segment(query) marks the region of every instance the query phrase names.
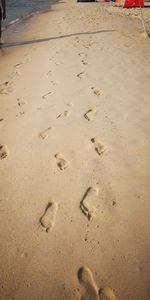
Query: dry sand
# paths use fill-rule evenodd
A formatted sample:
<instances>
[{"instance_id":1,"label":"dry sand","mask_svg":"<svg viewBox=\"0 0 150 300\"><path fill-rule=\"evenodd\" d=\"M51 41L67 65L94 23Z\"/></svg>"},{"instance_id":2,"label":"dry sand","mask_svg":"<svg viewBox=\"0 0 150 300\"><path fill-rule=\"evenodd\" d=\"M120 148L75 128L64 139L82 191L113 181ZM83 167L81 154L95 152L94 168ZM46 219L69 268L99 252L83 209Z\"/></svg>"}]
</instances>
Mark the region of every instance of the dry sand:
<instances>
[{"instance_id":1,"label":"dry sand","mask_svg":"<svg viewBox=\"0 0 150 300\"><path fill-rule=\"evenodd\" d=\"M149 40L142 38L140 25L129 18L110 14L103 7L103 3L79 4L72 0L54 5L51 12L36 17L21 41L30 41L25 45L21 45L12 50L8 47L1 49L0 108L0 224L0 300L33 300L75 300L79 299L88 300L150 300L150 211L149 206L150 184L150 116L149 111L150 89L150 61Z\"/></svg>"}]
</instances>

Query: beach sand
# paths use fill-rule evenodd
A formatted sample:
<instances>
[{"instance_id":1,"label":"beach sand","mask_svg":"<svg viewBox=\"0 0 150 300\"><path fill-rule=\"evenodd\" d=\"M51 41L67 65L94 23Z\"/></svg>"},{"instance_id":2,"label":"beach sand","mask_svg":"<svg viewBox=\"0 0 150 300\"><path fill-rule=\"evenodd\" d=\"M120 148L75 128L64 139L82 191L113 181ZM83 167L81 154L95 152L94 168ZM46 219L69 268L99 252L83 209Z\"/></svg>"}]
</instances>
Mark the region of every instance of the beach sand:
<instances>
[{"instance_id":1,"label":"beach sand","mask_svg":"<svg viewBox=\"0 0 150 300\"><path fill-rule=\"evenodd\" d=\"M149 40L142 37L140 24L131 18L110 14L103 3L78 3L69 0L53 5L51 12L36 17L22 37L22 43L14 48L8 47L1 48L0 109L0 242L0 300L34 300L78 300L105 300L150 300L150 211L149 206L150 184L150 117L149 110L150 88L150 63Z\"/></svg>"}]
</instances>

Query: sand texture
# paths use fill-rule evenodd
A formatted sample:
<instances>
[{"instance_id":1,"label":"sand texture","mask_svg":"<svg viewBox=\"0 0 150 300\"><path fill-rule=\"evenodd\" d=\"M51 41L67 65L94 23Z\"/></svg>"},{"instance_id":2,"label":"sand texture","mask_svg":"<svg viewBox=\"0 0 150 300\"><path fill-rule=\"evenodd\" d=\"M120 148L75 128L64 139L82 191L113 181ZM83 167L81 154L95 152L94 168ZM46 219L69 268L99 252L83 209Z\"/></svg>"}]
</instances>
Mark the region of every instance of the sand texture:
<instances>
[{"instance_id":1,"label":"sand texture","mask_svg":"<svg viewBox=\"0 0 150 300\"><path fill-rule=\"evenodd\" d=\"M68 0L52 6L52 10L34 18L20 39L21 43L12 48L10 40L0 51L0 224L0 300L142 300L150 300L150 210L149 206L150 192L150 62L149 39L141 37L141 28L136 20L108 12L102 3L78 3L73 0Z\"/></svg>"}]
</instances>

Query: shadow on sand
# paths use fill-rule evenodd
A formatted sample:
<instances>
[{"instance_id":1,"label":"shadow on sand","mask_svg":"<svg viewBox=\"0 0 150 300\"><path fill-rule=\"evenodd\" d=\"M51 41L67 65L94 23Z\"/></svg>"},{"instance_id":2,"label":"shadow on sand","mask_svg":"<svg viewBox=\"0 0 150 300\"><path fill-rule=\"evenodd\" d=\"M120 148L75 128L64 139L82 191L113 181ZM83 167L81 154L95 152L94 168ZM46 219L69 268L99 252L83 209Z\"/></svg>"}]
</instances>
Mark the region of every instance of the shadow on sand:
<instances>
[{"instance_id":1,"label":"shadow on sand","mask_svg":"<svg viewBox=\"0 0 150 300\"><path fill-rule=\"evenodd\" d=\"M64 35L54 37L50 37L41 39L30 40L24 41L20 41L8 43L3 43L5 44L0 45L1 48L6 48L18 46L34 44L35 43L40 43L49 41L54 40L66 38L73 37L73 36L86 35L95 34L104 33L116 31L117 30L112 29L110 30L101 30L92 32L88 31L88 32L75 33Z\"/></svg>"}]
</instances>

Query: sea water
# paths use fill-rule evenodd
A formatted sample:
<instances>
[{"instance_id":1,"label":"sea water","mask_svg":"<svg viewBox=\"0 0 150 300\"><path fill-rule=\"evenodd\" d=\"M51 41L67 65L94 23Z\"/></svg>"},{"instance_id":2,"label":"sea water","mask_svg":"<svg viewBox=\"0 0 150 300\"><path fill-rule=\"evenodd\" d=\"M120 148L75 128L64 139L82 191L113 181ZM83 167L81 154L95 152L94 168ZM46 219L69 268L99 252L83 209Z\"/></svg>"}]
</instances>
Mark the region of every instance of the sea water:
<instances>
[{"instance_id":1,"label":"sea water","mask_svg":"<svg viewBox=\"0 0 150 300\"><path fill-rule=\"evenodd\" d=\"M52 4L57 1L53 0L7 0L7 17L3 24L4 27L16 22L20 20L20 19L30 15L31 14L35 12L35 13L44 10L42 11L49 9L51 4Z\"/></svg>"}]
</instances>

